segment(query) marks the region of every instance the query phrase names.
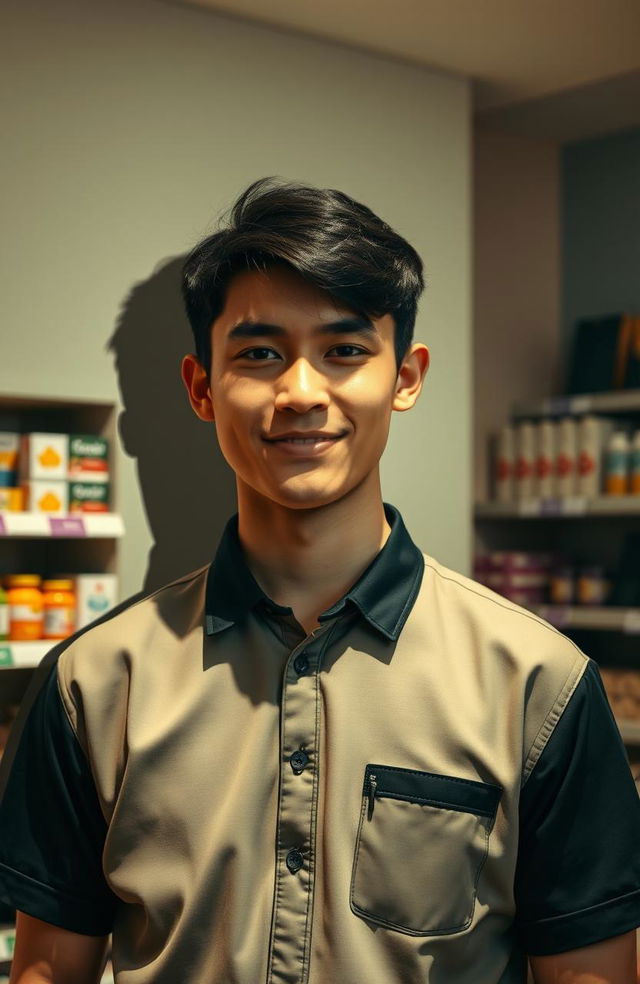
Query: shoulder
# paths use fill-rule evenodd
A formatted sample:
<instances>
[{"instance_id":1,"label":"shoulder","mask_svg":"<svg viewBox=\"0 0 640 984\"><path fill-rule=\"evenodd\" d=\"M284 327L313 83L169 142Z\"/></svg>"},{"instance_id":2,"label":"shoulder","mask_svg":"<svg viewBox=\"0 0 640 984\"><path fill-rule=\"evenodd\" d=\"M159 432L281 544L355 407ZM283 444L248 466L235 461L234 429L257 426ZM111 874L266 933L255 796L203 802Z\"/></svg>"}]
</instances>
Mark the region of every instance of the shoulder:
<instances>
[{"instance_id":1,"label":"shoulder","mask_svg":"<svg viewBox=\"0 0 640 984\"><path fill-rule=\"evenodd\" d=\"M435 611L446 627L447 636L456 639L458 645L472 651L475 671L497 684L493 689L500 692L504 699L519 702L522 709L524 747L534 752L527 765L529 769L557 723L592 661L573 641L543 618L476 581L443 565L430 555L424 554L425 572L422 589L425 618Z\"/></svg>"},{"instance_id":2,"label":"shoulder","mask_svg":"<svg viewBox=\"0 0 640 984\"><path fill-rule=\"evenodd\" d=\"M137 596L124 602L85 629L72 636L56 649L58 683L67 708L74 692L87 691L108 685L121 686L125 677L131 674L138 664L161 654L166 657L181 651L186 638L201 630L203 621L208 564L179 578L143 597Z\"/></svg>"}]
</instances>

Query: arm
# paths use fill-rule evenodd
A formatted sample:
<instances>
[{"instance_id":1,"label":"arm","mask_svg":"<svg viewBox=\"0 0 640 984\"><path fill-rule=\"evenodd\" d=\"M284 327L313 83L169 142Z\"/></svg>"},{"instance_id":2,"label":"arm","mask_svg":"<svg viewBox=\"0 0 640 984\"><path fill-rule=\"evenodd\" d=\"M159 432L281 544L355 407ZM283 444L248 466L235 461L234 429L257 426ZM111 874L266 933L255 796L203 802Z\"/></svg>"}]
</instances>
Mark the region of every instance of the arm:
<instances>
[{"instance_id":1,"label":"arm","mask_svg":"<svg viewBox=\"0 0 640 984\"><path fill-rule=\"evenodd\" d=\"M528 957L536 984L636 984L637 976L636 959L636 929L628 933L577 949L557 954Z\"/></svg>"},{"instance_id":2,"label":"arm","mask_svg":"<svg viewBox=\"0 0 640 984\"><path fill-rule=\"evenodd\" d=\"M16 941L10 980L10 984L97 984L104 968L108 937L86 936L60 928L18 911L16 930Z\"/></svg>"}]
</instances>

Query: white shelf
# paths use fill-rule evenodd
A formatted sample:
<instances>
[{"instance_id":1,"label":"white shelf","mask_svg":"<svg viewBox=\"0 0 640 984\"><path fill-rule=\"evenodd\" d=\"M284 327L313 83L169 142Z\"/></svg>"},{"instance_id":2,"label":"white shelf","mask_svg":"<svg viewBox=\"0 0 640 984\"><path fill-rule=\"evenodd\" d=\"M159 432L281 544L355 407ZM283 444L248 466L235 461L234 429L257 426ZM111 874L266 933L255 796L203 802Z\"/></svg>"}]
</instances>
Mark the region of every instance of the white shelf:
<instances>
[{"instance_id":1,"label":"white shelf","mask_svg":"<svg viewBox=\"0 0 640 984\"><path fill-rule=\"evenodd\" d=\"M565 606L544 604L531 606L531 610L551 624L560 629L568 628L611 631L617 631L629 634L640 634L640 608L634 608L611 606Z\"/></svg>"},{"instance_id":2,"label":"white shelf","mask_svg":"<svg viewBox=\"0 0 640 984\"><path fill-rule=\"evenodd\" d=\"M33 512L7 512L0 512L0 537L73 539L82 538L118 538L124 536L124 525L121 515L117 513L76 513L63 516L57 516Z\"/></svg>"},{"instance_id":3,"label":"white shelf","mask_svg":"<svg viewBox=\"0 0 640 984\"><path fill-rule=\"evenodd\" d=\"M567 395L551 397L529 404L519 404L515 406L511 415L513 419L540 417L567 416L582 415L587 413L602 414L622 414L630 412L640 412L640 390L636 389L614 391L589 394Z\"/></svg>"},{"instance_id":4,"label":"white shelf","mask_svg":"<svg viewBox=\"0 0 640 984\"><path fill-rule=\"evenodd\" d=\"M495 501L475 504L474 510L476 518L505 519L520 519L524 518L541 519L588 516L619 516L640 515L640 494L634 495L609 495L590 499L582 497L552 498L529 498L507 503Z\"/></svg>"},{"instance_id":5,"label":"white shelf","mask_svg":"<svg viewBox=\"0 0 640 984\"><path fill-rule=\"evenodd\" d=\"M48 651L57 644L57 640L37 640L24 642L0 641L0 671L12 668L33 668L37 667Z\"/></svg>"}]
</instances>

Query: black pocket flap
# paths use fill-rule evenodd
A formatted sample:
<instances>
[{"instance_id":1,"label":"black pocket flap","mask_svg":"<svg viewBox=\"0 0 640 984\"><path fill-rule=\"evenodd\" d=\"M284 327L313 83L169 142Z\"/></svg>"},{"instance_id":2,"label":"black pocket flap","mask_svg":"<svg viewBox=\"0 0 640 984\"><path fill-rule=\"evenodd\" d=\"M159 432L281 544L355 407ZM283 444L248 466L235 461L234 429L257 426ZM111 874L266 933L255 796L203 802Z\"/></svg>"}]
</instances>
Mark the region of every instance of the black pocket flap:
<instances>
[{"instance_id":1,"label":"black pocket flap","mask_svg":"<svg viewBox=\"0 0 640 984\"><path fill-rule=\"evenodd\" d=\"M369 795L369 777L373 775L376 779L376 796L387 797L432 805L488 817L494 818L503 789L499 785L456 777L378 764L366 764L363 795Z\"/></svg>"}]
</instances>

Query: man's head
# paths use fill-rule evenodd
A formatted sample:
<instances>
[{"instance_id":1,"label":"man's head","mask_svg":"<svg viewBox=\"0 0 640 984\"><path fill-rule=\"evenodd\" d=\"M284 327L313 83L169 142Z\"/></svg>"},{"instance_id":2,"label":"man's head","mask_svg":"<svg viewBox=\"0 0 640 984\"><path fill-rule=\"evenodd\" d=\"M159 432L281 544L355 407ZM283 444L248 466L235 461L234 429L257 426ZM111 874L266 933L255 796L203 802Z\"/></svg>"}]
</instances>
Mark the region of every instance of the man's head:
<instances>
[{"instance_id":1,"label":"man's head","mask_svg":"<svg viewBox=\"0 0 640 984\"><path fill-rule=\"evenodd\" d=\"M418 293L422 288L421 261L406 243L405 256L415 256L411 274L389 255L389 240L404 243L371 213L342 195L294 186L291 192L267 190L264 198L251 199L250 221L237 203L232 241L250 251L228 257L215 235L196 248L185 264L184 289L199 354L183 360L183 376L194 410L201 419L215 421L220 449L237 476L240 504L255 496L292 508L311 508L333 502L361 487L364 499L379 490L378 464L386 443L392 409L408 410L418 397L430 357L424 344L410 345ZM316 448L273 441L291 431L301 434L320 431L337 439ZM346 256L361 260L359 271L340 268L335 256L343 250L341 236L347 239ZM384 265L396 279L385 294L379 271ZM271 254L251 252L249 239L271 245ZM355 216L365 213L367 233L355 225ZM388 245L371 245L378 229ZM396 321L398 311L403 330L400 341ZM328 267L336 289L328 289ZM366 282L367 270L375 278L372 286ZM401 291L401 278L413 286ZM343 215L352 215L351 229Z\"/></svg>"},{"instance_id":2,"label":"man's head","mask_svg":"<svg viewBox=\"0 0 640 984\"><path fill-rule=\"evenodd\" d=\"M422 260L412 246L367 207L339 191L263 178L250 185L233 205L228 226L206 238L194 248L183 266L183 297L194 336L197 356L208 373L211 367L211 326L223 309L227 285L235 274L241 270L264 269L269 262L282 261L307 280L358 314L373 317L392 314L394 322L394 349L398 369L412 340L418 301L424 287Z\"/></svg>"}]
</instances>

